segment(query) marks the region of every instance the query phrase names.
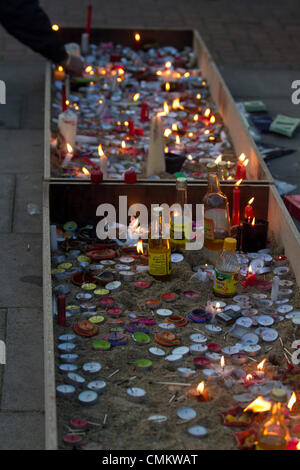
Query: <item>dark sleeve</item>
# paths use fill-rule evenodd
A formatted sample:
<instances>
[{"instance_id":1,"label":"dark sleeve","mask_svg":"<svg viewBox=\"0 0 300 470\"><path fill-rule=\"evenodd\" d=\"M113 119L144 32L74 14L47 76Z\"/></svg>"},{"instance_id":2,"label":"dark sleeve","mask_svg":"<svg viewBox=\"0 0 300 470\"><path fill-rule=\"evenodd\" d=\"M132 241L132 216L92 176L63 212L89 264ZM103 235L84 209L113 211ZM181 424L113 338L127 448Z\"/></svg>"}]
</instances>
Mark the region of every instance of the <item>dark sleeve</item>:
<instances>
[{"instance_id":1,"label":"dark sleeve","mask_svg":"<svg viewBox=\"0 0 300 470\"><path fill-rule=\"evenodd\" d=\"M48 17L39 5L39 0L0 0L0 22L7 31L13 36L36 52L55 63L59 64L67 58L67 54L64 48L64 44L58 32L53 31Z\"/></svg>"}]
</instances>

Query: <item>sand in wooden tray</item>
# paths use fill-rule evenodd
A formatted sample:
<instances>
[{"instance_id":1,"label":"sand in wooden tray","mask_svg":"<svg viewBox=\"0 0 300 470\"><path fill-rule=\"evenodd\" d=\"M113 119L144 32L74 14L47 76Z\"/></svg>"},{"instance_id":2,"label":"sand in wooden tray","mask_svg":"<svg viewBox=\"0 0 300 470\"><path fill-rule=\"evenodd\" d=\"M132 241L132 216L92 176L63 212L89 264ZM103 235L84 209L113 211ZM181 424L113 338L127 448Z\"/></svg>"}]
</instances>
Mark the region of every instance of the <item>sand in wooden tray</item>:
<instances>
[{"instance_id":1,"label":"sand in wooden tray","mask_svg":"<svg viewBox=\"0 0 300 470\"><path fill-rule=\"evenodd\" d=\"M63 443L62 438L68 431L66 427L72 417L83 418L101 426L91 425L84 437L83 442L96 442L111 450L118 449L172 450L205 449L236 449L237 445L232 433L243 429L224 426L218 413L238 405L232 395L248 391L242 385L236 384L228 389L223 382L213 385L213 399L206 403L198 402L185 396L189 387L178 387L156 384L161 381L170 382L190 383L192 388L204 379L200 369L196 369L196 374L190 379L180 377L177 372L177 366L169 366L164 358L155 359L149 352L149 346L160 346L153 340L157 326L149 327L151 340L150 344L138 346L130 337L127 346L113 347L110 351L100 352L92 349L92 341L103 339L109 331L108 314L99 308L98 313L105 315L106 322L99 325L99 331L96 337L90 338L77 337L78 373L86 379L86 384L92 380L101 379L107 382L106 392L99 396L98 402L91 406L82 406L77 399L78 394L87 386L76 386L76 395L72 399L57 397L58 433L58 448L71 448ZM164 283L154 281L146 272L138 277L153 281L148 289L138 289L131 283L123 283L124 289L113 294L116 304L124 309L123 319L127 322L127 314L131 312L142 313L155 318L158 324L162 320L153 312L145 307L145 300L150 299L160 299L163 293L174 292L179 295L174 303L162 302L162 308L171 308L174 313L185 316L192 309L201 306L205 306L208 299L214 299L212 292L212 281L202 283L196 279L189 280L193 273L192 266L206 263L201 252L186 252L184 261L172 265L172 280ZM189 323L186 327L176 329L184 345L192 345L189 335L200 331L208 337L208 341L220 343L222 346L235 344L238 340L230 336L223 336L229 328L224 326L222 336L208 336L203 324ZM259 361L271 354L276 355L281 367L285 367L285 359L280 341L265 343L260 339L261 353L255 358ZM286 347L290 350L294 337L291 319L274 324ZM127 398L126 389L131 386L138 386L146 390L147 394L144 403L134 403ZM198 417L187 423L176 416L177 409L184 406L190 406L196 410ZM72 326L82 315L75 315L68 319L66 328L59 327L54 321L55 345L60 334L73 332ZM187 431L188 427L198 423L207 428L208 436L202 439L191 437ZM82 371L82 363L92 361L99 361L103 367L98 374L87 374ZM300 309L300 295L293 274L290 273L284 278L294 280L294 294L289 303L293 305L295 310ZM138 359L149 359L153 362L152 369L147 372L139 372L133 363ZM156 414L168 416L167 423L154 426L147 421L148 417ZM184 290L194 290L200 293L200 301L187 302L183 295ZM78 304L74 296L82 290L70 283L71 291L67 296L67 305ZM56 356L56 385L65 383L65 376L58 371L59 355L55 346ZM192 355L185 356L183 367L194 367ZM238 293L245 293L244 289L239 285ZM273 274L265 274L265 279L271 279ZM252 287L249 292L263 292ZM254 362L249 360L246 366L253 366ZM169 354L172 348L162 348ZM212 382L204 381L209 389ZM109 378L107 377L118 369L116 374ZM230 358L226 359L226 364L230 365ZM107 414L105 426L102 422ZM135 376L135 380L125 380Z\"/></svg>"}]
</instances>

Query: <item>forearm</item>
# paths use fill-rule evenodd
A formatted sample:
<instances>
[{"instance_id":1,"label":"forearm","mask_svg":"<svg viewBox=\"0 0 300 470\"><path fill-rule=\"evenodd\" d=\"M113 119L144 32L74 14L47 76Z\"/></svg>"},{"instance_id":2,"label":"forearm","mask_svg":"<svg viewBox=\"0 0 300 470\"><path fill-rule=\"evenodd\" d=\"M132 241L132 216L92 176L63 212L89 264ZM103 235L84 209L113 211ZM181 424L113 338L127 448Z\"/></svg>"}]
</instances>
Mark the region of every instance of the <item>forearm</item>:
<instances>
[{"instance_id":1,"label":"forearm","mask_svg":"<svg viewBox=\"0 0 300 470\"><path fill-rule=\"evenodd\" d=\"M53 31L48 17L40 7L38 0L0 0L0 21L3 26L9 33L36 52L37 52L55 63L61 63L67 59L67 55L65 51L63 42L58 33Z\"/></svg>"}]
</instances>

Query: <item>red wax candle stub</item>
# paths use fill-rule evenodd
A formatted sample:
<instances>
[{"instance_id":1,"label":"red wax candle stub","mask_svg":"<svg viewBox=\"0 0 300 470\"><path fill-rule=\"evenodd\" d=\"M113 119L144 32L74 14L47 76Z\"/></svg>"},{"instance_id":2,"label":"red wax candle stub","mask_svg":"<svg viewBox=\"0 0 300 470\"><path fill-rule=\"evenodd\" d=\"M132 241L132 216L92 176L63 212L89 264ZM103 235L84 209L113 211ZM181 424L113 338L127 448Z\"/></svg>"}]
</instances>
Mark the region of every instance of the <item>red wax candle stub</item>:
<instances>
[{"instance_id":1,"label":"red wax candle stub","mask_svg":"<svg viewBox=\"0 0 300 470\"><path fill-rule=\"evenodd\" d=\"M162 299L165 301L171 301L176 300L174 299L178 296L174 293L166 293L162 295Z\"/></svg>"},{"instance_id":2,"label":"red wax candle stub","mask_svg":"<svg viewBox=\"0 0 300 470\"><path fill-rule=\"evenodd\" d=\"M99 170L93 170L91 173L91 181L95 183L99 183L103 181L103 173Z\"/></svg>"},{"instance_id":3,"label":"red wax candle stub","mask_svg":"<svg viewBox=\"0 0 300 470\"><path fill-rule=\"evenodd\" d=\"M118 307L114 308L109 308L107 311L108 314L114 316L118 316L122 314L123 312L124 311L120 308L116 308Z\"/></svg>"},{"instance_id":4,"label":"red wax candle stub","mask_svg":"<svg viewBox=\"0 0 300 470\"><path fill-rule=\"evenodd\" d=\"M223 347L216 343L207 343L208 350L212 352L217 352L221 350L222 348Z\"/></svg>"},{"instance_id":5,"label":"red wax candle stub","mask_svg":"<svg viewBox=\"0 0 300 470\"><path fill-rule=\"evenodd\" d=\"M208 358L204 357L195 357L193 361L196 367L201 368L206 367L210 364L210 360Z\"/></svg>"},{"instance_id":6,"label":"red wax candle stub","mask_svg":"<svg viewBox=\"0 0 300 470\"><path fill-rule=\"evenodd\" d=\"M87 429L88 427L88 422L86 420L79 418L72 418L70 421L71 428L72 427L76 429Z\"/></svg>"},{"instance_id":7,"label":"red wax candle stub","mask_svg":"<svg viewBox=\"0 0 300 470\"><path fill-rule=\"evenodd\" d=\"M63 437L63 441L67 444L71 445L75 445L81 443L82 439L82 437L78 435L66 435Z\"/></svg>"},{"instance_id":8,"label":"red wax candle stub","mask_svg":"<svg viewBox=\"0 0 300 470\"><path fill-rule=\"evenodd\" d=\"M197 298L201 295L197 292L193 291L185 291L184 294L186 297L194 299L195 298Z\"/></svg>"},{"instance_id":9,"label":"red wax candle stub","mask_svg":"<svg viewBox=\"0 0 300 470\"><path fill-rule=\"evenodd\" d=\"M124 173L124 179L125 183L127 183L131 184L136 182L137 180L137 173L132 170L129 170Z\"/></svg>"},{"instance_id":10,"label":"red wax candle stub","mask_svg":"<svg viewBox=\"0 0 300 470\"><path fill-rule=\"evenodd\" d=\"M135 287L142 288L142 289L147 288L150 286L150 282L148 281L137 281L134 283Z\"/></svg>"},{"instance_id":11,"label":"red wax candle stub","mask_svg":"<svg viewBox=\"0 0 300 470\"><path fill-rule=\"evenodd\" d=\"M104 298L99 299L98 304L104 307L111 307L113 305L114 301L115 300L111 297L102 297Z\"/></svg>"}]
</instances>

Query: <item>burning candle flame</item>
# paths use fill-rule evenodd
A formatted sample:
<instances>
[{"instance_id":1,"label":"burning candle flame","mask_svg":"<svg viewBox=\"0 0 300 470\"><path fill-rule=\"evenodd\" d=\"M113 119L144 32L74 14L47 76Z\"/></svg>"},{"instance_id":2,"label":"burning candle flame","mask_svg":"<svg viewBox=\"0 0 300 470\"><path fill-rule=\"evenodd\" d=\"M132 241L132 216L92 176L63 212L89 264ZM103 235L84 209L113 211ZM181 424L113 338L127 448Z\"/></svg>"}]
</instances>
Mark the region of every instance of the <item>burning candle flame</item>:
<instances>
[{"instance_id":1,"label":"burning candle flame","mask_svg":"<svg viewBox=\"0 0 300 470\"><path fill-rule=\"evenodd\" d=\"M198 385L196 389L198 393L202 394L203 393L205 384L204 381L201 381Z\"/></svg>"},{"instance_id":2,"label":"burning candle flame","mask_svg":"<svg viewBox=\"0 0 300 470\"><path fill-rule=\"evenodd\" d=\"M193 118L195 122L198 121L199 117L198 114L195 114Z\"/></svg>"},{"instance_id":3,"label":"burning candle flame","mask_svg":"<svg viewBox=\"0 0 300 470\"><path fill-rule=\"evenodd\" d=\"M169 69L169 67L170 69L172 65L171 61L167 61L165 64L165 68Z\"/></svg>"},{"instance_id":4,"label":"burning candle flame","mask_svg":"<svg viewBox=\"0 0 300 470\"><path fill-rule=\"evenodd\" d=\"M58 66L57 70L58 68L58 71L62 72L64 70L63 66Z\"/></svg>"},{"instance_id":5,"label":"burning candle flame","mask_svg":"<svg viewBox=\"0 0 300 470\"><path fill-rule=\"evenodd\" d=\"M122 149L125 149L126 147L126 143L123 139L121 145Z\"/></svg>"},{"instance_id":6,"label":"burning candle flame","mask_svg":"<svg viewBox=\"0 0 300 470\"><path fill-rule=\"evenodd\" d=\"M267 359L265 358L257 365L257 369L260 371L262 371L265 363Z\"/></svg>"},{"instance_id":7,"label":"burning candle flame","mask_svg":"<svg viewBox=\"0 0 300 470\"><path fill-rule=\"evenodd\" d=\"M225 365L225 360L224 356L222 356L220 362L221 367L224 371Z\"/></svg>"},{"instance_id":8,"label":"burning candle flame","mask_svg":"<svg viewBox=\"0 0 300 470\"><path fill-rule=\"evenodd\" d=\"M248 165L249 161L249 159L247 159L243 162L243 166L246 167Z\"/></svg>"},{"instance_id":9,"label":"burning candle flame","mask_svg":"<svg viewBox=\"0 0 300 470\"><path fill-rule=\"evenodd\" d=\"M215 115L211 116L210 121L211 124L214 124L216 120L215 116L213 116Z\"/></svg>"},{"instance_id":10,"label":"burning candle flame","mask_svg":"<svg viewBox=\"0 0 300 470\"><path fill-rule=\"evenodd\" d=\"M220 154L215 160L215 164L218 165L222 160L222 154Z\"/></svg>"},{"instance_id":11,"label":"burning candle flame","mask_svg":"<svg viewBox=\"0 0 300 470\"><path fill-rule=\"evenodd\" d=\"M141 38L140 34L138 33L136 33L135 36L135 41L139 42Z\"/></svg>"},{"instance_id":12,"label":"burning candle flame","mask_svg":"<svg viewBox=\"0 0 300 470\"><path fill-rule=\"evenodd\" d=\"M164 111L166 114L166 116L169 112L169 107L167 103L168 102L164 102L163 108L164 106Z\"/></svg>"},{"instance_id":13,"label":"burning candle flame","mask_svg":"<svg viewBox=\"0 0 300 470\"><path fill-rule=\"evenodd\" d=\"M82 171L85 175L89 175L90 174L89 170L85 167L82 167Z\"/></svg>"},{"instance_id":14,"label":"burning candle flame","mask_svg":"<svg viewBox=\"0 0 300 470\"><path fill-rule=\"evenodd\" d=\"M52 26L52 30L54 31L58 31L59 30L59 26L57 24L53 24Z\"/></svg>"},{"instance_id":15,"label":"burning candle flame","mask_svg":"<svg viewBox=\"0 0 300 470\"><path fill-rule=\"evenodd\" d=\"M92 70L92 66L90 65L86 67L85 70L86 73L90 73Z\"/></svg>"},{"instance_id":16,"label":"burning candle flame","mask_svg":"<svg viewBox=\"0 0 300 470\"><path fill-rule=\"evenodd\" d=\"M201 99L201 95L199 92L196 97L196 99L200 99L199 100Z\"/></svg>"},{"instance_id":17,"label":"burning candle flame","mask_svg":"<svg viewBox=\"0 0 300 470\"><path fill-rule=\"evenodd\" d=\"M180 103L180 98L175 98L177 99L174 99L172 104L172 108L176 110L179 109L183 110L185 108L181 106Z\"/></svg>"},{"instance_id":18,"label":"burning candle flame","mask_svg":"<svg viewBox=\"0 0 300 470\"><path fill-rule=\"evenodd\" d=\"M300 450L300 441L299 441L296 446L296 449L299 450Z\"/></svg>"},{"instance_id":19,"label":"burning candle flame","mask_svg":"<svg viewBox=\"0 0 300 470\"><path fill-rule=\"evenodd\" d=\"M137 244L137 251L139 254L143 254L144 252L143 247L143 243L141 239L140 239Z\"/></svg>"},{"instance_id":20,"label":"burning candle flame","mask_svg":"<svg viewBox=\"0 0 300 470\"><path fill-rule=\"evenodd\" d=\"M291 412L293 406L295 403L297 399L296 400L296 396L295 392L293 392L289 401L287 405L287 406Z\"/></svg>"},{"instance_id":21,"label":"burning candle flame","mask_svg":"<svg viewBox=\"0 0 300 470\"><path fill-rule=\"evenodd\" d=\"M170 83L168 82L166 82L165 86L165 90L168 91L170 91Z\"/></svg>"},{"instance_id":22,"label":"burning candle flame","mask_svg":"<svg viewBox=\"0 0 300 470\"><path fill-rule=\"evenodd\" d=\"M254 217L251 224L253 227L255 224L255 217Z\"/></svg>"},{"instance_id":23,"label":"burning candle flame","mask_svg":"<svg viewBox=\"0 0 300 470\"><path fill-rule=\"evenodd\" d=\"M172 130L170 129L165 129L164 134L165 137L169 137L172 133Z\"/></svg>"},{"instance_id":24,"label":"burning candle flame","mask_svg":"<svg viewBox=\"0 0 300 470\"><path fill-rule=\"evenodd\" d=\"M103 145L99 144L98 149L98 153L99 157L103 157L104 155L103 148L102 150L102 146Z\"/></svg>"},{"instance_id":25,"label":"burning candle flame","mask_svg":"<svg viewBox=\"0 0 300 470\"><path fill-rule=\"evenodd\" d=\"M174 131L178 131L178 127L176 123L173 123L172 126L172 130Z\"/></svg>"},{"instance_id":26,"label":"burning candle flame","mask_svg":"<svg viewBox=\"0 0 300 470\"><path fill-rule=\"evenodd\" d=\"M253 197L248 201L248 205L252 205L252 203L253 203L255 198Z\"/></svg>"},{"instance_id":27,"label":"burning candle flame","mask_svg":"<svg viewBox=\"0 0 300 470\"><path fill-rule=\"evenodd\" d=\"M73 151L73 150L72 146L68 143L66 144L68 153L72 153Z\"/></svg>"},{"instance_id":28,"label":"burning candle flame","mask_svg":"<svg viewBox=\"0 0 300 470\"><path fill-rule=\"evenodd\" d=\"M133 101L136 101L134 102L138 101L139 97L140 97L140 93L136 93L133 97Z\"/></svg>"},{"instance_id":29,"label":"burning candle flame","mask_svg":"<svg viewBox=\"0 0 300 470\"><path fill-rule=\"evenodd\" d=\"M247 374L246 376L246 380L249 381L251 381L252 377L253 378L252 374Z\"/></svg>"},{"instance_id":30,"label":"burning candle flame","mask_svg":"<svg viewBox=\"0 0 300 470\"><path fill-rule=\"evenodd\" d=\"M255 400L248 405L243 411L245 412L249 410L253 411L254 413L265 412L270 410L271 408L271 404L270 402L265 400L262 396L258 396Z\"/></svg>"},{"instance_id":31,"label":"burning candle flame","mask_svg":"<svg viewBox=\"0 0 300 470\"><path fill-rule=\"evenodd\" d=\"M180 139L179 135L176 135L176 144L180 144Z\"/></svg>"},{"instance_id":32,"label":"burning candle flame","mask_svg":"<svg viewBox=\"0 0 300 470\"><path fill-rule=\"evenodd\" d=\"M170 152L169 151L169 150L168 146L165 146L164 151L166 153Z\"/></svg>"},{"instance_id":33,"label":"burning candle flame","mask_svg":"<svg viewBox=\"0 0 300 470\"><path fill-rule=\"evenodd\" d=\"M242 162L246 159L246 157L244 153L242 153L239 157L239 161Z\"/></svg>"},{"instance_id":34,"label":"burning candle flame","mask_svg":"<svg viewBox=\"0 0 300 470\"><path fill-rule=\"evenodd\" d=\"M209 116L211 112L210 108L207 108L204 113L205 118L206 117L210 117Z\"/></svg>"},{"instance_id":35,"label":"burning candle flame","mask_svg":"<svg viewBox=\"0 0 300 470\"><path fill-rule=\"evenodd\" d=\"M238 186L242 183L243 179L238 180L235 184L235 186Z\"/></svg>"}]
</instances>

